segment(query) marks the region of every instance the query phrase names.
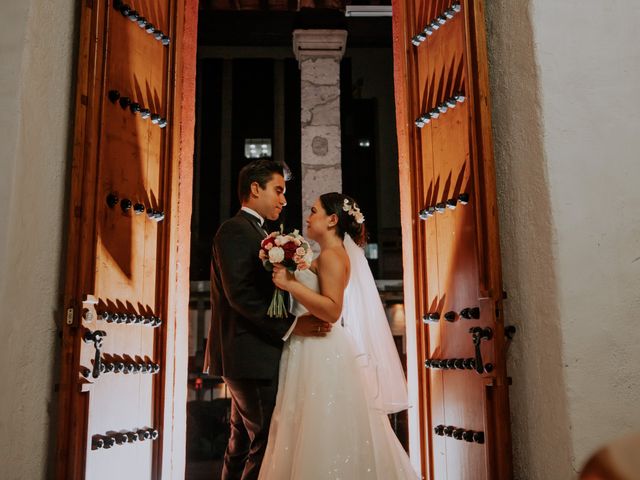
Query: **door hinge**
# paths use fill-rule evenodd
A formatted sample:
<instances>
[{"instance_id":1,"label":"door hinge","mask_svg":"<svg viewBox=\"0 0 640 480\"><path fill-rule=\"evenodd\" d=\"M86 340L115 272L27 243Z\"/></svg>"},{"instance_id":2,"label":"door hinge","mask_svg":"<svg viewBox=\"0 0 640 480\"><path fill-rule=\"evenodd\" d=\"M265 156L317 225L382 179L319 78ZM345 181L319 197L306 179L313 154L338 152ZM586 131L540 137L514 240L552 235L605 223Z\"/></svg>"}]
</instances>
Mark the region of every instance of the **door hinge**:
<instances>
[{"instance_id":1,"label":"door hinge","mask_svg":"<svg viewBox=\"0 0 640 480\"><path fill-rule=\"evenodd\" d=\"M72 307L67 309L66 320L66 324L69 325L73 325L74 317L74 308Z\"/></svg>"}]
</instances>

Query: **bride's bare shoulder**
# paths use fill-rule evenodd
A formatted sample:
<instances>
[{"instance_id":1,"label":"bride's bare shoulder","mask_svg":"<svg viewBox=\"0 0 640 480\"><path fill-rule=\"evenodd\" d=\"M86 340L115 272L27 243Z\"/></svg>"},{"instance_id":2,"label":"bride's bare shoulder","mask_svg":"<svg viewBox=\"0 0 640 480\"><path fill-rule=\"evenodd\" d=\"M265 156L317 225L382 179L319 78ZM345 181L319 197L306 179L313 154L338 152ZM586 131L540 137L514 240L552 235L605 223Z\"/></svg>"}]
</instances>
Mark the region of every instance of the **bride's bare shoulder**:
<instances>
[{"instance_id":1,"label":"bride's bare shoulder","mask_svg":"<svg viewBox=\"0 0 640 480\"><path fill-rule=\"evenodd\" d=\"M316 261L316 267L319 272L323 271L335 273L348 271L348 257L343 248L329 248L321 251Z\"/></svg>"},{"instance_id":2,"label":"bride's bare shoulder","mask_svg":"<svg viewBox=\"0 0 640 480\"><path fill-rule=\"evenodd\" d=\"M329 249L323 249L317 260L318 270L318 276L321 294L329 297L337 301L342 298L342 293L347 284L349 276L349 260L344 249L327 248Z\"/></svg>"},{"instance_id":3,"label":"bride's bare shoulder","mask_svg":"<svg viewBox=\"0 0 640 480\"><path fill-rule=\"evenodd\" d=\"M322 250L316 260L318 263L337 262L343 262L348 259L344 248L333 247L331 248L327 248Z\"/></svg>"}]
</instances>

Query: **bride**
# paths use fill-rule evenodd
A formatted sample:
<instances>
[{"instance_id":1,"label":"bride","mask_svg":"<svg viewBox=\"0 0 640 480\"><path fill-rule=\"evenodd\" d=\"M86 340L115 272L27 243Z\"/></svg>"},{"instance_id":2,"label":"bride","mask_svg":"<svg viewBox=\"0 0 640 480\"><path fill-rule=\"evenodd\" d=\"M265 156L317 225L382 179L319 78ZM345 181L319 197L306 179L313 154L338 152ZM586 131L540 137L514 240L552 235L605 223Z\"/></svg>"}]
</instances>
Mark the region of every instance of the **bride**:
<instances>
[{"instance_id":1,"label":"bride","mask_svg":"<svg viewBox=\"0 0 640 480\"><path fill-rule=\"evenodd\" d=\"M268 443L259 476L260 480L370 479L385 480L418 478L411 465L407 455L391 428L387 415L407 408L406 382L373 277L360 246L365 239L364 218L353 198L337 193L326 193L316 201L307 220L307 236L320 244L321 253L308 270L296 271L295 276L279 265L274 269L273 280L276 286L291 293L293 299L292 312L298 316L308 312L334 326L325 337L311 337L291 336L285 345L281 358L277 399L271 423Z\"/></svg>"}]
</instances>

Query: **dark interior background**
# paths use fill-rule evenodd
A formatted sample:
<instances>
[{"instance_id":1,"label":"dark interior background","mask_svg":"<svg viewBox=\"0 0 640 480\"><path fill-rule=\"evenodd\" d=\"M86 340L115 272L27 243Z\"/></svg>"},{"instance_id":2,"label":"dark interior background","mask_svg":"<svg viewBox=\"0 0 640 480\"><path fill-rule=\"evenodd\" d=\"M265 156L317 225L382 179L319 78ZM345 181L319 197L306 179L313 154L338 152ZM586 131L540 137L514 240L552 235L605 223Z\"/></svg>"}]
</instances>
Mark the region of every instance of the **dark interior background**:
<instances>
[{"instance_id":1,"label":"dark interior background","mask_svg":"<svg viewBox=\"0 0 640 480\"><path fill-rule=\"evenodd\" d=\"M303 9L299 11L219 10L202 1L199 15L198 54L191 261L190 343L187 460L187 479L217 478L228 433L228 400L221 379L202 374L209 301L209 268L211 243L218 226L240 209L235 187L238 171L249 161L244 154L245 138L271 138L272 157L284 159L294 176L287 184L288 205L281 219L287 229L300 228L303 216L301 209L300 120L300 71L292 50L292 32L300 28L347 29L347 51L341 62L341 87L342 171L343 191L358 201L366 218L369 240L377 252L368 260L377 279L394 283L395 287L381 293L385 305L402 304L402 269L397 161L390 17L359 18L345 17L343 11L326 8ZM284 131L276 132L276 100L280 91L280 124ZM401 439L403 429L402 416L392 419ZM282 134L280 146L273 139Z\"/></svg>"}]
</instances>

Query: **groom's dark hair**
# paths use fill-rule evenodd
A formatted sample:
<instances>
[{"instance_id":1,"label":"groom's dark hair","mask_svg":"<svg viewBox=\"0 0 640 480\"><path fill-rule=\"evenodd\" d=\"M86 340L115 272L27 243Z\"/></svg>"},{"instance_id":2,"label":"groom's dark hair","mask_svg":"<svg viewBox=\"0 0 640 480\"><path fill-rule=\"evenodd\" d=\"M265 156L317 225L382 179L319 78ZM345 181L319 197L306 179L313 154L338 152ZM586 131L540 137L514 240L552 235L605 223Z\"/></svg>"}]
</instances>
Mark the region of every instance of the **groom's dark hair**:
<instances>
[{"instance_id":1,"label":"groom's dark hair","mask_svg":"<svg viewBox=\"0 0 640 480\"><path fill-rule=\"evenodd\" d=\"M256 182L264 189L275 173L283 176L286 182L289 180L291 175L288 166L279 163L271 159L263 158L251 162L243 167L239 173L238 182L238 198L241 203L249 198L250 195L251 183Z\"/></svg>"}]
</instances>

